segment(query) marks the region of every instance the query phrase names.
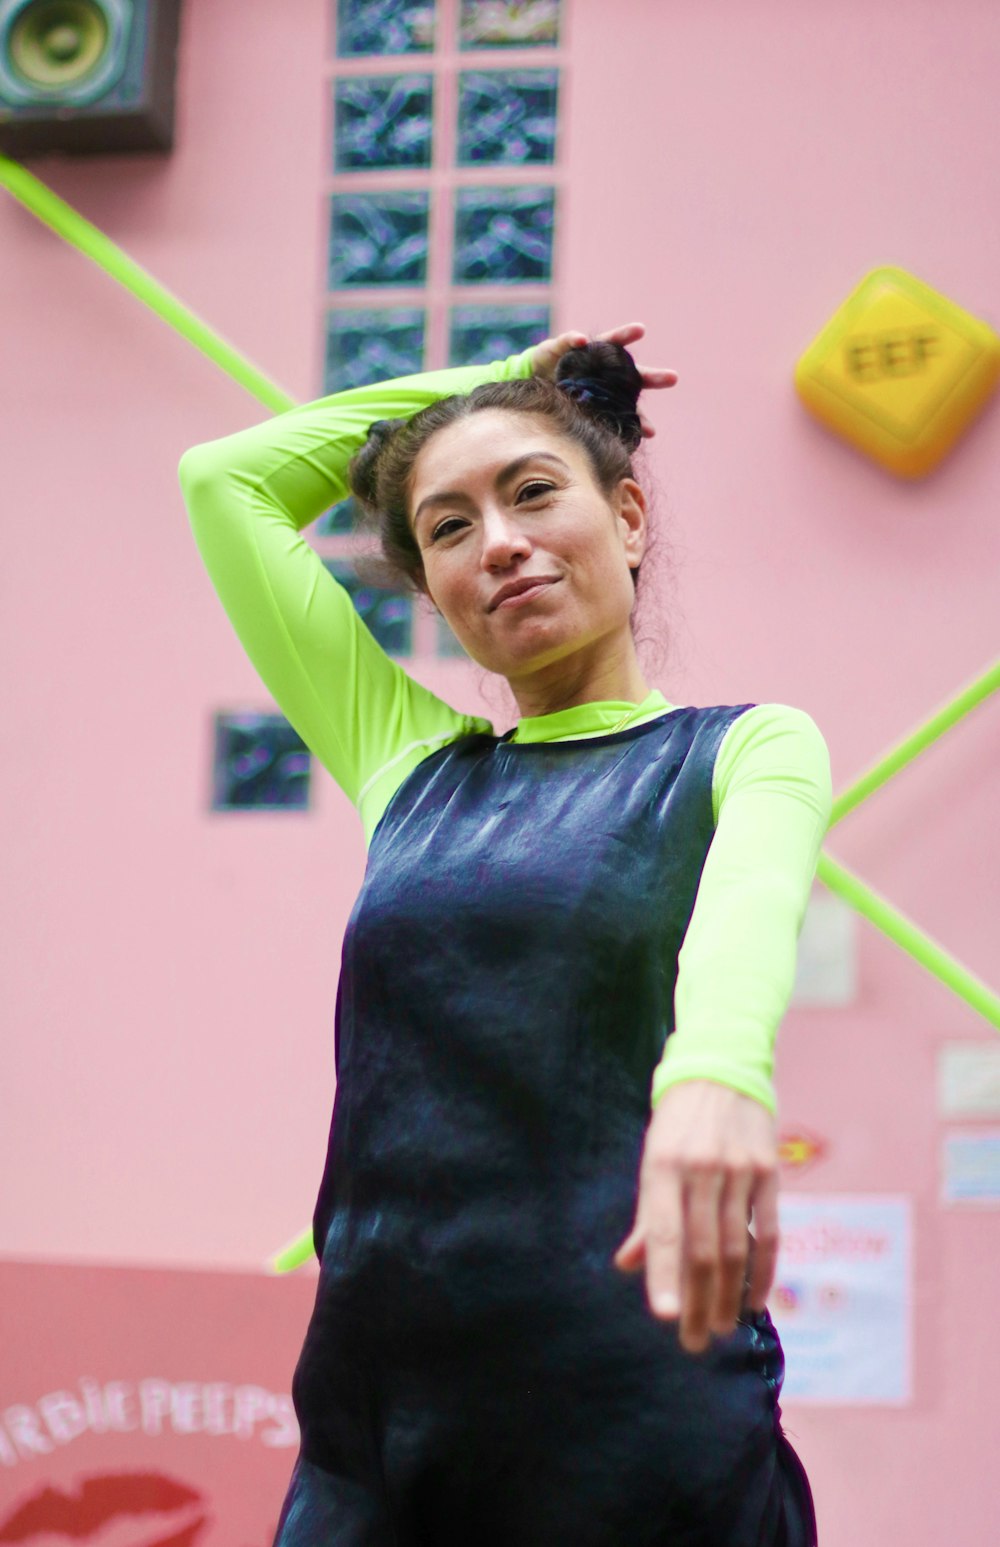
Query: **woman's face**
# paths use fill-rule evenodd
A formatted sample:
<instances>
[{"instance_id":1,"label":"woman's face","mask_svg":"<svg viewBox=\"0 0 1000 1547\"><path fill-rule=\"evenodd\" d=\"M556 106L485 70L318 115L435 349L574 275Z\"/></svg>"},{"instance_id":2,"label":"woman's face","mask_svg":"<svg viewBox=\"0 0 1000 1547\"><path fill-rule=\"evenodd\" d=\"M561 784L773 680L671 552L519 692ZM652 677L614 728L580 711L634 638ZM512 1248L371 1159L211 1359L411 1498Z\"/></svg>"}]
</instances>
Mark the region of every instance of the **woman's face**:
<instances>
[{"instance_id":1,"label":"woman's face","mask_svg":"<svg viewBox=\"0 0 1000 1547\"><path fill-rule=\"evenodd\" d=\"M627 632L635 595L631 572L641 561L646 541L646 506L639 484L625 478L607 498L596 483L586 451L536 416L488 409L439 430L418 454L411 479L409 517L421 555L427 592L470 657L513 682L580 653L616 647ZM520 594L504 595L512 585Z\"/></svg>"}]
</instances>

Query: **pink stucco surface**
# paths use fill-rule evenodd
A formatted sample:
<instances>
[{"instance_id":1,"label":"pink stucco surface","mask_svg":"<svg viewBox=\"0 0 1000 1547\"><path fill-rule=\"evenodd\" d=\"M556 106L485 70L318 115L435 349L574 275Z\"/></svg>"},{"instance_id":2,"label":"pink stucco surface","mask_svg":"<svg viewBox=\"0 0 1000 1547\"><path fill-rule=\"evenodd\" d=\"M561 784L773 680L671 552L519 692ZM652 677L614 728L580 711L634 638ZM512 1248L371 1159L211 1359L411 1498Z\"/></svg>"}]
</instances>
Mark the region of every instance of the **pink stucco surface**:
<instances>
[{"instance_id":1,"label":"pink stucco surface","mask_svg":"<svg viewBox=\"0 0 1000 1547\"><path fill-rule=\"evenodd\" d=\"M363 844L353 809L321 770L309 813L209 813L212 716L218 708L271 708L202 571L175 479L182 450L264 418L263 408L5 195L0 200L4 567L4 1047L0 1248L10 1257L221 1268L253 1268L307 1223L323 1158L332 1092L332 1025L341 933L363 871ZM641 358L678 369L681 384L647 406L659 432L649 452L668 572L659 621L669 648L656 682L674 703L784 701L808 709L825 732L839 789L996 656L1000 446L995 402L939 470L920 484L898 483L808 420L791 388L795 359L868 268L897 263L1000 328L999 10L990 2L804 5L798 1L578 0L567 6L557 240L556 323L594 330L637 317L649 327ZM1000 1212L940 1204L936 1051L950 1039L992 1039L989 1026L871 928L861 928L859 996L848 1008L790 1011L779 1044L781 1118L826 1138L826 1158L787 1187L826 1193L907 1193L915 1206L914 1399L898 1410L787 1405L786 1420L814 1480L825 1546L993 1547L1000 1504L991 1455L1000 1412ZM300 400L319 395L326 189L327 14L321 0L194 0L183 17L177 148L171 157L48 159L31 168ZM827 848L997 986L999 718L989 703L828 837ZM463 708L482 703L475 674L428 659L413 671Z\"/></svg>"}]
</instances>

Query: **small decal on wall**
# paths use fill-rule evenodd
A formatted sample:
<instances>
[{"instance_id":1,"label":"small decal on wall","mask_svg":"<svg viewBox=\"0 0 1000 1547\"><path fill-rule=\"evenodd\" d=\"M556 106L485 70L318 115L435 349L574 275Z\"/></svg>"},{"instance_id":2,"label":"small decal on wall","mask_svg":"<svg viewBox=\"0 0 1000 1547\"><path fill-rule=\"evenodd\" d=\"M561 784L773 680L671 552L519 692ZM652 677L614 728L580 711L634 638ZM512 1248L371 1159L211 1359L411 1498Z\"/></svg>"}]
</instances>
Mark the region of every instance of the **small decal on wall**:
<instances>
[{"instance_id":1,"label":"small decal on wall","mask_svg":"<svg viewBox=\"0 0 1000 1547\"><path fill-rule=\"evenodd\" d=\"M944 1203L968 1203L991 1206L1000 1205L1000 1127L988 1130L955 1132L944 1135L942 1165L942 1194Z\"/></svg>"},{"instance_id":2,"label":"small decal on wall","mask_svg":"<svg viewBox=\"0 0 1000 1547\"><path fill-rule=\"evenodd\" d=\"M995 1039L988 1041L956 1041L945 1044L938 1053L938 1100L940 1115L947 1118L987 1118L1000 1116L1000 1042Z\"/></svg>"},{"instance_id":3,"label":"small decal on wall","mask_svg":"<svg viewBox=\"0 0 1000 1547\"><path fill-rule=\"evenodd\" d=\"M779 1136L779 1163L783 1167L800 1172L825 1157L827 1150L827 1142L799 1128L783 1132Z\"/></svg>"}]
</instances>

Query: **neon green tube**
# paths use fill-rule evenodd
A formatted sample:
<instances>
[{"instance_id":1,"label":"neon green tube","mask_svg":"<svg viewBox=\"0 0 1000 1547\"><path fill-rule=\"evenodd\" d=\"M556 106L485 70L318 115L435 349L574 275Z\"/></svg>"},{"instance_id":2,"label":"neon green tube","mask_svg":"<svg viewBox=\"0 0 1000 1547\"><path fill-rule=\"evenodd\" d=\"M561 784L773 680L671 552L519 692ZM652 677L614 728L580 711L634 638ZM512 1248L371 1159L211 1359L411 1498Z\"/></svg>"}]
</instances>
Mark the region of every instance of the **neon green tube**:
<instances>
[{"instance_id":1,"label":"neon green tube","mask_svg":"<svg viewBox=\"0 0 1000 1547\"><path fill-rule=\"evenodd\" d=\"M311 1227L288 1245L280 1250L271 1260L270 1265L273 1271L280 1274L292 1271L306 1263L313 1254L314 1250L313 1234Z\"/></svg>"},{"instance_id":2,"label":"neon green tube","mask_svg":"<svg viewBox=\"0 0 1000 1547\"><path fill-rule=\"evenodd\" d=\"M998 1029L1000 1029L1000 998L979 979L965 969L960 963L884 899L823 851L817 864L817 878L832 891L841 897Z\"/></svg>"},{"instance_id":3,"label":"neon green tube","mask_svg":"<svg viewBox=\"0 0 1000 1547\"><path fill-rule=\"evenodd\" d=\"M278 413L295 406L295 400L261 373L242 355L108 238L20 164L0 154L0 181L29 211L116 280L267 407Z\"/></svg>"},{"instance_id":4,"label":"neon green tube","mask_svg":"<svg viewBox=\"0 0 1000 1547\"><path fill-rule=\"evenodd\" d=\"M865 774L834 799L831 813L830 828L916 757L988 696L1000 687L1000 661L998 661L886 754Z\"/></svg>"}]
</instances>

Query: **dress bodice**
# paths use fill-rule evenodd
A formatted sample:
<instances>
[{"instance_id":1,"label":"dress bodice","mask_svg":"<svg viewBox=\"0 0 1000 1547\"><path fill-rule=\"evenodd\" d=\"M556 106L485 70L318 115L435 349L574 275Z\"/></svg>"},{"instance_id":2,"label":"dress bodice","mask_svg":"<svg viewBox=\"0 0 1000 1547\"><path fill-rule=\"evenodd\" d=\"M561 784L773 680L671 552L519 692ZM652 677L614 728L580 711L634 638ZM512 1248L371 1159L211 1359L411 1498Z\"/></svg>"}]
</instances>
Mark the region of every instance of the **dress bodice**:
<instances>
[{"instance_id":1,"label":"dress bodice","mask_svg":"<svg viewBox=\"0 0 1000 1547\"><path fill-rule=\"evenodd\" d=\"M324 1241L331 1211L339 1205L447 1211L491 1195L543 1200L572 1176L615 1175L631 1188L648 1114L651 1077L672 1027L677 960L714 830L711 793L714 755L730 723L749 706L680 709L627 731L580 741L520 744L480 733L466 736L424 759L397 791L373 836L364 882L346 929L337 1010L336 1047L338 1086L327 1171L317 1212L316 1241Z\"/></svg>"}]
</instances>

